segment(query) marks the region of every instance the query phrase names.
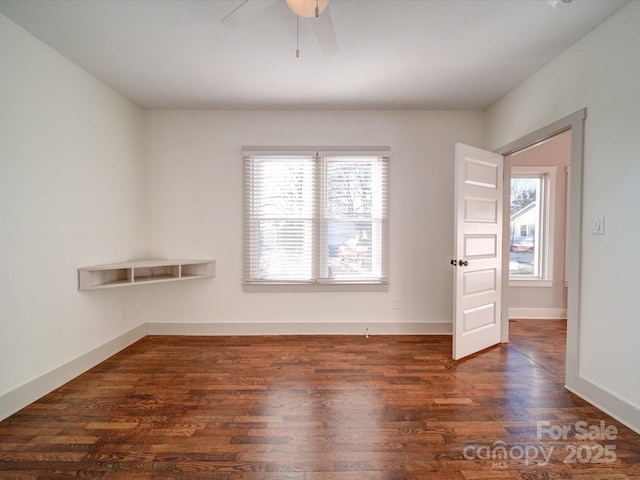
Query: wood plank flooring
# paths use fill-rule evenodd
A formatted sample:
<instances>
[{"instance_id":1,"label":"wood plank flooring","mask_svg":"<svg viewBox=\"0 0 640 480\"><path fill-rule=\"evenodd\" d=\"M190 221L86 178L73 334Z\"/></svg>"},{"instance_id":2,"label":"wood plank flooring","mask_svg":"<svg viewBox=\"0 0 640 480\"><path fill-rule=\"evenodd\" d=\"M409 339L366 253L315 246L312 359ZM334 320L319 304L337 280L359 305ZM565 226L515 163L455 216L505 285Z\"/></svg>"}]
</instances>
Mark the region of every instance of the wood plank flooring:
<instances>
[{"instance_id":1,"label":"wood plank flooring","mask_svg":"<svg viewBox=\"0 0 640 480\"><path fill-rule=\"evenodd\" d=\"M558 375L564 379L565 371L566 337L566 321L562 320L511 320L509 329L510 335L509 347L527 357L532 361Z\"/></svg>"},{"instance_id":2,"label":"wood plank flooring","mask_svg":"<svg viewBox=\"0 0 640 480\"><path fill-rule=\"evenodd\" d=\"M200 337L147 337L0 423L0 479L65 478L122 479L305 480L442 479L640 479L640 436L562 388L563 321L529 326L529 322L512 322L512 341L458 362L450 360L451 338L446 336L370 336ZM578 439L576 421L588 426L609 428L608 438ZM565 439L552 436L569 428Z\"/></svg>"}]
</instances>

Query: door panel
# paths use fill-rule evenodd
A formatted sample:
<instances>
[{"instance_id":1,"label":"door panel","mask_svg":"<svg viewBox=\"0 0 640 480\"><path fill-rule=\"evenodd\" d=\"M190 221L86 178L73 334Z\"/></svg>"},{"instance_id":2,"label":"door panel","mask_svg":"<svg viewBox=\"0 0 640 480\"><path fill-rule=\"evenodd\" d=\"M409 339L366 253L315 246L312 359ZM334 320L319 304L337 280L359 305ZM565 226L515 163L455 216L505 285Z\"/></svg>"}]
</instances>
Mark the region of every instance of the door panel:
<instances>
[{"instance_id":1,"label":"door panel","mask_svg":"<svg viewBox=\"0 0 640 480\"><path fill-rule=\"evenodd\" d=\"M465 174L464 181L466 185L476 185L481 187L496 188L498 184L498 167L499 166L485 163L487 162L477 161L472 158L466 158L464 165Z\"/></svg>"},{"instance_id":2,"label":"door panel","mask_svg":"<svg viewBox=\"0 0 640 480\"><path fill-rule=\"evenodd\" d=\"M497 235L493 234L478 235L478 234L464 235L464 255L465 259L470 258L478 259L483 258L493 258L496 256L497 244Z\"/></svg>"},{"instance_id":3,"label":"door panel","mask_svg":"<svg viewBox=\"0 0 640 480\"><path fill-rule=\"evenodd\" d=\"M496 274L495 269L489 269L487 270L482 270L470 272L465 272L463 275L463 295L468 295L492 292L496 290Z\"/></svg>"},{"instance_id":4,"label":"door panel","mask_svg":"<svg viewBox=\"0 0 640 480\"><path fill-rule=\"evenodd\" d=\"M459 359L500 342L501 334L501 288L502 260L502 230L503 156L461 144L456 144L455 163L455 223L454 247L455 257L454 294L454 322L453 359Z\"/></svg>"},{"instance_id":5,"label":"door panel","mask_svg":"<svg viewBox=\"0 0 640 480\"><path fill-rule=\"evenodd\" d=\"M464 318L464 333L467 334L478 331L478 330L495 325L496 321L495 311L496 303L490 303L488 304L463 310Z\"/></svg>"},{"instance_id":6,"label":"door panel","mask_svg":"<svg viewBox=\"0 0 640 480\"><path fill-rule=\"evenodd\" d=\"M465 198L465 222L483 222L494 223L497 218L497 202L491 200L471 198Z\"/></svg>"}]
</instances>

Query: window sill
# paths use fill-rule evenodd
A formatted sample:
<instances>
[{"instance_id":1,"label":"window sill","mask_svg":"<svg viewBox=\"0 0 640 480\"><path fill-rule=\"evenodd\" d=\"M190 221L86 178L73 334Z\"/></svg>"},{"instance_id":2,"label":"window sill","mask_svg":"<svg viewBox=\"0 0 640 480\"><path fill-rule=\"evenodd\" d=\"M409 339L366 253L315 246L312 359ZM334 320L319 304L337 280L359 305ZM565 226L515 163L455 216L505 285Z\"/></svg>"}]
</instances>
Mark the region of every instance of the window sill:
<instances>
[{"instance_id":1,"label":"window sill","mask_svg":"<svg viewBox=\"0 0 640 480\"><path fill-rule=\"evenodd\" d=\"M549 288L553 286L553 280L532 280L534 279L523 280L510 278L509 285L511 287L528 287L526 288L536 287Z\"/></svg>"},{"instance_id":2,"label":"window sill","mask_svg":"<svg viewBox=\"0 0 640 480\"><path fill-rule=\"evenodd\" d=\"M314 284L306 283L293 283L289 284L285 283L270 283L258 284L253 283L249 284L243 284L243 291L250 293L261 292L259 293L277 292L284 293L309 292L387 292L389 288L389 283L319 283Z\"/></svg>"}]
</instances>

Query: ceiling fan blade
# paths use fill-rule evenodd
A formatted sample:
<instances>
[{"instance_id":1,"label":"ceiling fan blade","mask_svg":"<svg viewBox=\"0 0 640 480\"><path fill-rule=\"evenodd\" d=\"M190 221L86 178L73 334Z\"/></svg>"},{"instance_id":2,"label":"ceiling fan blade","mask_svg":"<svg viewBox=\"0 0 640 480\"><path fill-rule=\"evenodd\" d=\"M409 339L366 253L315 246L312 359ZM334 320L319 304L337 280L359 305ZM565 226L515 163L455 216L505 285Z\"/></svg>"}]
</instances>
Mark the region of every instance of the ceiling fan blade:
<instances>
[{"instance_id":1,"label":"ceiling fan blade","mask_svg":"<svg viewBox=\"0 0 640 480\"><path fill-rule=\"evenodd\" d=\"M268 1L264 0L245 0L230 13L221 20L222 23L229 27L235 28L267 8L267 7L279 0Z\"/></svg>"},{"instance_id":2,"label":"ceiling fan blade","mask_svg":"<svg viewBox=\"0 0 640 480\"><path fill-rule=\"evenodd\" d=\"M328 5L327 8L322 12L318 18L312 18L311 20L317 40L324 55L330 55L338 51L338 47L329 7Z\"/></svg>"}]
</instances>

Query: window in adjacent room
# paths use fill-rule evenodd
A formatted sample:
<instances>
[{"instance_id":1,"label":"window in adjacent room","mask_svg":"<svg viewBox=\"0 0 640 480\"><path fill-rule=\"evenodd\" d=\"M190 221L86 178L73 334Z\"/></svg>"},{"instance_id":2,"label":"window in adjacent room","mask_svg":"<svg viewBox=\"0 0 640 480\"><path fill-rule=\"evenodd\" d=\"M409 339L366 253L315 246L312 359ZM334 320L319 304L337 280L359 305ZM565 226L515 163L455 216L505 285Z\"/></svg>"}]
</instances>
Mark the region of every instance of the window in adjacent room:
<instances>
[{"instance_id":1,"label":"window in adjacent room","mask_svg":"<svg viewBox=\"0 0 640 480\"><path fill-rule=\"evenodd\" d=\"M552 280L553 210L556 167L520 167L512 166L510 205L510 252L509 271L511 280Z\"/></svg>"},{"instance_id":2,"label":"window in adjacent room","mask_svg":"<svg viewBox=\"0 0 640 480\"><path fill-rule=\"evenodd\" d=\"M389 152L383 151L263 152L245 152L245 205L244 284L382 284L387 282L388 188Z\"/></svg>"}]
</instances>

